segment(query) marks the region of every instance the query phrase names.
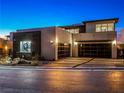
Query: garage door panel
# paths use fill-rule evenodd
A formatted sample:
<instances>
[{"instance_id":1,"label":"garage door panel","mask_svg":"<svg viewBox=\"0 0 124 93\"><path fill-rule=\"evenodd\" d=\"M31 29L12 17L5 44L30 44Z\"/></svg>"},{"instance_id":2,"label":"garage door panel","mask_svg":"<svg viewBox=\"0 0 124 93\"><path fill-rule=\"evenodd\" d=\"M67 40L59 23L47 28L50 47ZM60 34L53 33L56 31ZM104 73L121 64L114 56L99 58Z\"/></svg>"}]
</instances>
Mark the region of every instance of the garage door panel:
<instances>
[{"instance_id":1,"label":"garage door panel","mask_svg":"<svg viewBox=\"0 0 124 93\"><path fill-rule=\"evenodd\" d=\"M79 48L78 51L80 57L84 57L82 56L87 57L101 57L110 58L111 56L111 44L79 44L78 47Z\"/></svg>"},{"instance_id":2,"label":"garage door panel","mask_svg":"<svg viewBox=\"0 0 124 93\"><path fill-rule=\"evenodd\" d=\"M60 43L58 45L58 58L60 58L69 57L70 55L70 44L66 44Z\"/></svg>"}]
</instances>

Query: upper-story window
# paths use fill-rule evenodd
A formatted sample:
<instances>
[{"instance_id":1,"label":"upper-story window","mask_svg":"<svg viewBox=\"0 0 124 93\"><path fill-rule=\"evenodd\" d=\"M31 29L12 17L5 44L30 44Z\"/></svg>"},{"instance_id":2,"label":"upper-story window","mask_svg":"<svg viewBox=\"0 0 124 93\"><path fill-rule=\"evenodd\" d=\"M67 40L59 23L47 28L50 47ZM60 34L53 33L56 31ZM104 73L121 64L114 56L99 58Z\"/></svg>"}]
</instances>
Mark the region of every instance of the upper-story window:
<instances>
[{"instance_id":1,"label":"upper-story window","mask_svg":"<svg viewBox=\"0 0 124 93\"><path fill-rule=\"evenodd\" d=\"M112 23L110 24L108 24L108 31L114 31L114 24Z\"/></svg>"},{"instance_id":2,"label":"upper-story window","mask_svg":"<svg viewBox=\"0 0 124 93\"><path fill-rule=\"evenodd\" d=\"M66 31L70 33L77 34L75 33L79 33L79 29L67 29Z\"/></svg>"},{"instance_id":3,"label":"upper-story window","mask_svg":"<svg viewBox=\"0 0 124 93\"><path fill-rule=\"evenodd\" d=\"M109 23L107 24L96 24L96 32L101 32L114 31L114 24L113 23Z\"/></svg>"}]
</instances>

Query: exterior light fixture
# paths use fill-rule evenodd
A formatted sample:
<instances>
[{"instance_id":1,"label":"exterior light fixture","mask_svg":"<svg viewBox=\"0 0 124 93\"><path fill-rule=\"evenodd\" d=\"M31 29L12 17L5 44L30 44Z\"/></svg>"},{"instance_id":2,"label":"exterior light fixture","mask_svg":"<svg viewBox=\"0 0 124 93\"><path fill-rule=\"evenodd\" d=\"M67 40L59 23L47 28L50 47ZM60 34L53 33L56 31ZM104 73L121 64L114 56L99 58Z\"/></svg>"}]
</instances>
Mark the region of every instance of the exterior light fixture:
<instances>
[{"instance_id":1,"label":"exterior light fixture","mask_svg":"<svg viewBox=\"0 0 124 93\"><path fill-rule=\"evenodd\" d=\"M53 44L55 42L51 40L50 43Z\"/></svg>"},{"instance_id":2,"label":"exterior light fixture","mask_svg":"<svg viewBox=\"0 0 124 93\"><path fill-rule=\"evenodd\" d=\"M65 43L64 43L65 46L69 44Z\"/></svg>"},{"instance_id":3,"label":"exterior light fixture","mask_svg":"<svg viewBox=\"0 0 124 93\"><path fill-rule=\"evenodd\" d=\"M8 47L6 45L5 48L6 52L8 49Z\"/></svg>"},{"instance_id":4,"label":"exterior light fixture","mask_svg":"<svg viewBox=\"0 0 124 93\"><path fill-rule=\"evenodd\" d=\"M112 45L116 46L116 40L114 40L113 42L112 40Z\"/></svg>"},{"instance_id":5,"label":"exterior light fixture","mask_svg":"<svg viewBox=\"0 0 124 93\"><path fill-rule=\"evenodd\" d=\"M78 42L74 42L74 45L78 45Z\"/></svg>"},{"instance_id":6,"label":"exterior light fixture","mask_svg":"<svg viewBox=\"0 0 124 93\"><path fill-rule=\"evenodd\" d=\"M56 44L58 44L58 38L56 36Z\"/></svg>"},{"instance_id":7,"label":"exterior light fixture","mask_svg":"<svg viewBox=\"0 0 124 93\"><path fill-rule=\"evenodd\" d=\"M82 47L82 43L80 46Z\"/></svg>"},{"instance_id":8,"label":"exterior light fixture","mask_svg":"<svg viewBox=\"0 0 124 93\"><path fill-rule=\"evenodd\" d=\"M8 46L6 44L5 49L5 54L8 55Z\"/></svg>"}]
</instances>

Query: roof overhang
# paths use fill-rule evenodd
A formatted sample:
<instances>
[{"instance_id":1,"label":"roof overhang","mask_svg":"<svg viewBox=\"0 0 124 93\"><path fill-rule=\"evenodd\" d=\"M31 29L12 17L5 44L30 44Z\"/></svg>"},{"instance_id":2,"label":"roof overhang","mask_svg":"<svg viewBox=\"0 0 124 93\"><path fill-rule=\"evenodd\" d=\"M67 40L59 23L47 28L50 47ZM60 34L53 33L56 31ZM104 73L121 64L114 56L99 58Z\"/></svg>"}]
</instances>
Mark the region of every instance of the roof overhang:
<instances>
[{"instance_id":1,"label":"roof overhang","mask_svg":"<svg viewBox=\"0 0 124 93\"><path fill-rule=\"evenodd\" d=\"M83 22L84 24L94 22L107 21L115 21L115 23L117 23L119 19L120 18L111 18L109 19L105 19L97 20L85 21Z\"/></svg>"}]
</instances>

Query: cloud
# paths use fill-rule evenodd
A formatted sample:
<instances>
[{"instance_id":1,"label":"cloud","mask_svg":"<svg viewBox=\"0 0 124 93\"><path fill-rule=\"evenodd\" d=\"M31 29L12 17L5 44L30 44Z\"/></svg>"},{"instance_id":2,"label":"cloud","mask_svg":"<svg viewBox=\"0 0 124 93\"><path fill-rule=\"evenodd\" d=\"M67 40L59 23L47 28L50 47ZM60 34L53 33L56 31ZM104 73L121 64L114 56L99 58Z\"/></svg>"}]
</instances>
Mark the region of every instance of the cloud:
<instances>
[{"instance_id":1,"label":"cloud","mask_svg":"<svg viewBox=\"0 0 124 93\"><path fill-rule=\"evenodd\" d=\"M12 30L8 29L0 29L0 37L3 37L10 34L10 32L14 32L15 30L10 29Z\"/></svg>"}]
</instances>

